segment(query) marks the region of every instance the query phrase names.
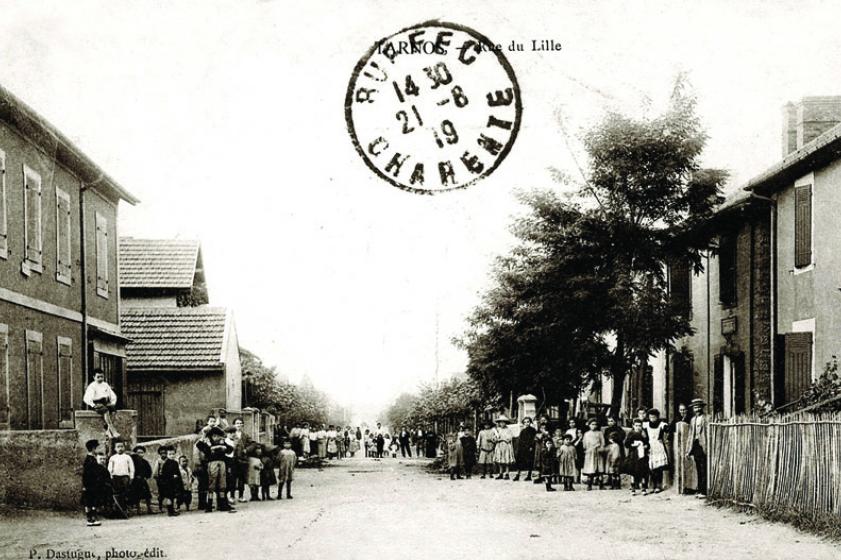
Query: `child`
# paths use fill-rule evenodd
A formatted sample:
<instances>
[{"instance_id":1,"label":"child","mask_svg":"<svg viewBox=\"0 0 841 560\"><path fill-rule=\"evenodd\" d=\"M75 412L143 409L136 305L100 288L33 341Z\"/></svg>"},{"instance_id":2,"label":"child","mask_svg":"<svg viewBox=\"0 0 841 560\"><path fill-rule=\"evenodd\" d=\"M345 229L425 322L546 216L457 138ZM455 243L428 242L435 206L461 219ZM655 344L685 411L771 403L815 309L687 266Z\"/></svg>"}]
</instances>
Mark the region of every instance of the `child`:
<instances>
[{"instance_id":1,"label":"child","mask_svg":"<svg viewBox=\"0 0 841 560\"><path fill-rule=\"evenodd\" d=\"M117 396L110 386L105 380L103 369L97 368L94 371L94 380L86 388L82 401L103 417L106 427L106 434L109 439L114 440L118 439L120 436L113 424L111 413L116 412Z\"/></svg>"},{"instance_id":2,"label":"child","mask_svg":"<svg viewBox=\"0 0 841 560\"><path fill-rule=\"evenodd\" d=\"M163 512L163 497L160 490L160 471L166 459L166 446L162 446L158 448L158 455L152 467L153 478L155 481L157 489L157 499L159 508L158 512Z\"/></svg>"},{"instance_id":3,"label":"child","mask_svg":"<svg viewBox=\"0 0 841 560\"><path fill-rule=\"evenodd\" d=\"M460 439L461 443L463 460L464 471L467 479L471 479L472 474L476 461L477 446L476 441L470 429L465 429L464 434Z\"/></svg>"},{"instance_id":4,"label":"child","mask_svg":"<svg viewBox=\"0 0 841 560\"><path fill-rule=\"evenodd\" d=\"M238 467L238 462L235 457L237 447L238 435L236 426L228 426L224 429L225 435L225 443L231 447L231 452L225 455L226 473L226 488L229 495L229 501L234 502L236 498L237 484L236 475Z\"/></svg>"},{"instance_id":5,"label":"child","mask_svg":"<svg viewBox=\"0 0 841 560\"><path fill-rule=\"evenodd\" d=\"M573 442L574 440L573 435L568 432L563 435L563 441L557 452L558 462L558 473L564 485L564 491L574 491L573 482L578 473L576 465L577 456L577 452Z\"/></svg>"},{"instance_id":6,"label":"child","mask_svg":"<svg viewBox=\"0 0 841 560\"><path fill-rule=\"evenodd\" d=\"M623 453L619 434L615 431L611 431L608 436L605 471L607 475L610 489L621 489L620 467L623 457ZM621 441L624 441L624 431L621 437Z\"/></svg>"},{"instance_id":7,"label":"child","mask_svg":"<svg viewBox=\"0 0 841 560\"><path fill-rule=\"evenodd\" d=\"M127 506L126 500L128 491L131 481L134 477L134 465L129 455L125 454L125 443L119 440L114 444L115 454L111 456L108 462L108 470L111 477L111 482L114 494L117 500L118 505L125 511Z\"/></svg>"},{"instance_id":8,"label":"child","mask_svg":"<svg viewBox=\"0 0 841 560\"><path fill-rule=\"evenodd\" d=\"M217 497L218 511L236 512L235 508L228 502L226 494L226 481L225 456L231 451L229 445L224 442L225 433L215 425L207 433L209 440L200 440L196 445L206 458L208 483L205 510L208 513L213 511L213 492Z\"/></svg>"},{"instance_id":9,"label":"child","mask_svg":"<svg viewBox=\"0 0 841 560\"><path fill-rule=\"evenodd\" d=\"M105 502L107 494L106 490L110 482L110 476L107 470L102 464L104 460L104 455L98 456L96 451L99 445L99 440L92 439L87 441L85 445L87 452L82 469L82 503L85 510L87 526L98 526L102 524L97 518L97 511Z\"/></svg>"},{"instance_id":10,"label":"child","mask_svg":"<svg viewBox=\"0 0 841 560\"><path fill-rule=\"evenodd\" d=\"M179 512L175 510L175 504L183 492L184 488L178 463L175 459L176 453L174 447L165 447L166 458L161 467L159 482L159 491L163 498L167 511L167 516L178 516Z\"/></svg>"},{"instance_id":11,"label":"child","mask_svg":"<svg viewBox=\"0 0 841 560\"><path fill-rule=\"evenodd\" d=\"M665 443L667 439L667 424L661 421L659 410L653 408L647 412L649 420L647 425L644 425L649 447L649 468L651 481L654 493L661 493L663 484L663 473L668 465L668 456L666 450Z\"/></svg>"},{"instance_id":12,"label":"child","mask_svg":"<svg viewBox=\"0 0 841 560\"><path fill-rule=\"evenodd\" d=\"M260 458L261 462L260 478L261 494L262 499L268 501L275 500L271 496L271 487L277 483L277 479L274 470L274 459L272 451L268 447Z\"/></svg>"},{"instance_id":13,"label":"child","mask_svg":"<svg viewBox=\"0 0 841 560\"><path fill-rule=\"evenodd\" d=\"M495 480L510 480L509 474L511 465L514 461L513 446L512 447L513 433L508 426L508 419L505 415L501 415L496 421L497 428L494 431L494 461L498 469L498 474Z\"/></svg>"},{"instance_id":14,"label":"child","mask_svg":"<svg viewBox=\"0 0 841 560\"><path fill-rule=\"evenodd\" d=\"M534 450L533 459L532 463L537 471L537 475L533 480L533 484L540 484L544 482L544 454L545 440L549 437L546 431L546 427L545 423L541 423L538 428L535 435ZM550 480L552 475L550 474Z\"/></svg>"},{"instance_id":15,"label":"child","mask_svg":"<svg viewBox=\"0 0 841 560\"><path fill-rule=\"evenodd\" d=\"M258 491L261 482L260 477L260 472L263 468L262 461L262 446L259 444L253 444L247 452L249 466L247 483L249 487L250 494L249 501L261 501Z\"/></svg>"},{"instance_id":16,"label":"child","mask_svg":"<svg viewBox=\"0 0 841 560\"><path fill-rule=\"evenodd\" d=\"M399 445L398 440L395 436L395 438L392 438L389 448L391 452L392 458L396 458L398 452L400 448Z\"/></svg>"},{"instance_id":17,"label":"child","mask_svg":"<svg viewBox=\"0 0 841 560\"><path fill-rule=\"evenodd\" d=\"M134 477L131 483L131 502L136 505L138 516L140 513L140 502L145 501L148 515L152 513L151 502L151 493L149 488L148 481L152 475L152 466L144 459L145 447L139 445L134 448L131 456L134 466Z\"/></svg>"},{"instance_id":18,"label":"child","mask_svg":"<svg viewBox=\"0 0 841 560\"><path fill-rule=\"evenodd\" d=\"M628 451L628 456L626 460L628 465L627 469L633 478L631 494L635 495L641 484L642 485L643 495L647 494L648 485L647 481L648 473L648 469L647 448L648 446L646 434L643 430L643 421L636 417L633 421L633 431L625 438L625 446Z\"/></svg>"},{"instance_id":19,"label":"child","mask_svg":"<svg viewBox=\"0 0 841 560\"><path fill-rule=\"evenodd\" d=\"M178 458L179 464L179 472L182 482L182 491L178 499L177 504L178 510L184 505L189 512L192 501L192 490L195 480L195 478L189 466L188 458L183 455Z\"/></svg>"},{"instance_id":20,"label":"child","mask_svg":"<svg viewBox=\"0 0 841 560\"><path fill-rule=\"evenodd\" d=\"M446 439L448 454L448 465L451 480L462 479L461 472L460 472L463 462L461 445L455 434L449 434Z\"/></svg>"},{"instance_id":21,"label":"child","mask_svg":"<svg viewBox=\"0 0 841 560\"><path fill-rule=\"evenodd\" d=\"M553 458L554 462L553 477L552 475L553 480L557 483L561 483L561 477L559 469L559 462L557 457L557 453L563 445L564 439L564 434L560 428L557 428L554 433L552 437L553 443L556 450L556 456Z\"/></svg>"},{"instance_id":22,"label":"child","mask_svg":"<svg viewBox=\"0 0 841 560\"><path fill-rule=\"evenodd\" d=\"M557 490L552 485L552 480L555 470L555 458L557 451L553 439L549 437L539 439L543 449L542 453L541 474L544 481L547 492L553 492Z\"/></svg>"},{"instance_id":23,"label":"child","mask_svg":"<svg viewBox=\"0 0 841 560\"><path fill-rule=\"evenodd\" d=\"M280 452L278 459L278 499L282 499L282 489L284 482L286 486L287 499L292 499L291 490L291 484L293 480L293 475L297 460L297 456L291 448L291 443L288 439L283 442L283 448Z\"/></svg>"},{"instance_id":24,"label":"child","mask_svg":"<svg viewBox=\"0 0 841 560\"><path fill-rule=\"evenodd\" d=\"M589 430L583 435L582 442L585 456L582 470L582 474L587 477L587 491L592 490L593 483L597 481L599 485L599 489L603 489L603 481L601 476L604 471L603 449L605 448L605 443L603 435L599 428L598 422L595 418L591 418L588 423Z\"/></svg>"},{"instance_id":25,"label":"child","mask_svg":"<svg viewBox=\"0 0 841 560\"><path fill-rule=\"evenodd\" d=\"M484 423L484 429L480 431L477 443L479 450L479 457L478 461L482 468L482 474L480 478L484 480L489 473L492 480L493 478L494 448L494 438L493 423L487 419ZM491 472L488 473L489 468Z\"/></svg>"}]
</instances>

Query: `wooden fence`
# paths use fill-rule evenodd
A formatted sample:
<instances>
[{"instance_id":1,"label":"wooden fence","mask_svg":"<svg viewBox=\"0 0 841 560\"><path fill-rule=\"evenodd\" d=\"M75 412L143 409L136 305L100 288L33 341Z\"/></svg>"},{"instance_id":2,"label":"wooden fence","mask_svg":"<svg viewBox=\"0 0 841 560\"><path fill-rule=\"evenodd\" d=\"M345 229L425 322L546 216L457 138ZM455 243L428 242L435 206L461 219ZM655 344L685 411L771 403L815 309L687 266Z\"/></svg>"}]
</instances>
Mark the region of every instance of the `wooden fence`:
<instances>
[{"instance_id":1,"label":"wooden fence","mask_svg":"<svg viewBox=\"0 0 841 560\"><path fill-rule=\"evenodd\" d=\"M741 417L711 422L709 426L708 465L708 495L713 498L744 506L774 509L792 510L808 514L841 514L841 412L823 414L797 413L771 419Z\"/></svg>"}]
</instances>

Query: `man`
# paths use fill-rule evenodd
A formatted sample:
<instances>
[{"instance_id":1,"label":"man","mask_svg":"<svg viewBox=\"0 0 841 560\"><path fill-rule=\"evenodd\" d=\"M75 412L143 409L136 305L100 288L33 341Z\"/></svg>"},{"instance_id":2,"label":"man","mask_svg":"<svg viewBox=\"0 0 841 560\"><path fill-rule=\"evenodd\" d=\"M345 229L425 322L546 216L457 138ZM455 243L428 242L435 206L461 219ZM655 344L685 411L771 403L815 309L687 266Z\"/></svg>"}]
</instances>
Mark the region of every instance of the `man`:
<instances>
[{"instance_id":1,"label":"man","mask_svg":"<svg viewBox=\"0 0 841 560\"><path fill-rule=\"evenodd\" d=\"M409 432L405 426L404 426L399 435L399 442L400 446L401 454L403 458L407 457L411 458L412 456L410 442L411 437Z\"/></svg>"},{"instance_id":2,"label":"man","mask_svg":"<svg viewBox=\"0 0 841 560\"><path fill-rule=\"evenodd\" d=\"M419 427L415 432L415 452L417 457L422 457L423 455L425 434L423 429Z\"/></svg>"},{"instance_id":3,"label":"man","mask_svg":"<svg viewBox=\"0 0 841 560\"><path fill-rule=\"evenodd\" d=\"M113 440L119 439L120 435L112 424L111 413L116 411L117 397L109 384L105 382L105 376L102 369L98 368L94 370L94 381L89 384L84 394L83 401L91 408L102 416L107 426L106 433L109 438Z\"/></svg>"},{"instance_id":4,"label":"man","mask_svg":"<svg viewBox=\"0 0 841 560\"><path fill-rule=\"evenodd\" d=\"M384 445L385 441L381 423L377 422L374 432L376 444L376 454L377 458L382 458L383 454Z\"/></svg>"},{"instance_id":5,"label":"man","mask_svg":"<svg viewBox=\"0 0 841 560\"><path fill-rule=\"evenodd\" d=\"M696 497L705 499L707 490L706 449L706 435L707 421L705 413L705 402L701 399L694 399L691 403L694 414L690 421L690 425L689 436L687 440L687 457L691 456L694 460L696 466L697 476L697 490Z\"/></svg>"},{"instance_id":6,"label":"man","mask_svg":"<svg viewBox=\"0 0 841 560\"><path fill-rule=\"evenodd\" d=\"M525 480L528 481L532 480L532 472L534 465L534 453L536 430L531 424L532 422L530 417L524 417L522 422L523 426L519 433L516 457L517 472L512 481L518 481L520 478L520 470L528 470Z\"/></svg>"}]
</instances>

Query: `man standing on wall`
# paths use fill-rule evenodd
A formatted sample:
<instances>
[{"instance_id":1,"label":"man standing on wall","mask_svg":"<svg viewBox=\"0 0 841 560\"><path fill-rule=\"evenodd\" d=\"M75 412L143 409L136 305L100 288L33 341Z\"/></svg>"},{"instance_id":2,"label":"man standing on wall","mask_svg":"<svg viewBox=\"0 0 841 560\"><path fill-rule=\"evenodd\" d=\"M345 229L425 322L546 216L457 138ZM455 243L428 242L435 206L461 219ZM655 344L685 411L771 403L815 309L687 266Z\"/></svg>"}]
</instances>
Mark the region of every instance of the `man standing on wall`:
<instances>
[{"instance_id":1,"label":"man standing on wall","mask_svg":"<svg viewBox=\"0 0 841 560\"><path fill-rule=\"evenodd\" d=\"M707 421L705 413L705 402L701 399L694 399L691 403L694 414L690 421L690 426L689 435L687 442L689 448L687 451L687 457L692 457L695 461L697 476L697 490L696 497L701 498L706 497L707 489L707 467L706 463L707 459L706 451Z\"/></svg>"}]
</instances>

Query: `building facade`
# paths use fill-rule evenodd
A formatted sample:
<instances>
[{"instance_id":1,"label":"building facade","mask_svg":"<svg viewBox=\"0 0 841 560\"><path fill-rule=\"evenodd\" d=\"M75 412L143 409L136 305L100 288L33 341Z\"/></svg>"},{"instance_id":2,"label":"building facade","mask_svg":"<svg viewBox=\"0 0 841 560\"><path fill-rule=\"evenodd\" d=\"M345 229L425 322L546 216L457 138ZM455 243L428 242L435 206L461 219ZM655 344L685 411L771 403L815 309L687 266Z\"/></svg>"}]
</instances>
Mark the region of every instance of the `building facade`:
<instances>
[{"instance_id":1,"label":"building facade","mask_svg":"<svg viewBox=\"0 0 841 560\"><path fill-rule=\"evenodd\" d=\"M0 87L0 429L31 430L74 428L74 412L83 408L82 395L94 367L102 367L119 397L118 408L125 405L125 340L120 330L117 248L118 205L122 201L135 204L137 200L106 175L57 130L9 92Z\"/></svg>"}]
</instances>

